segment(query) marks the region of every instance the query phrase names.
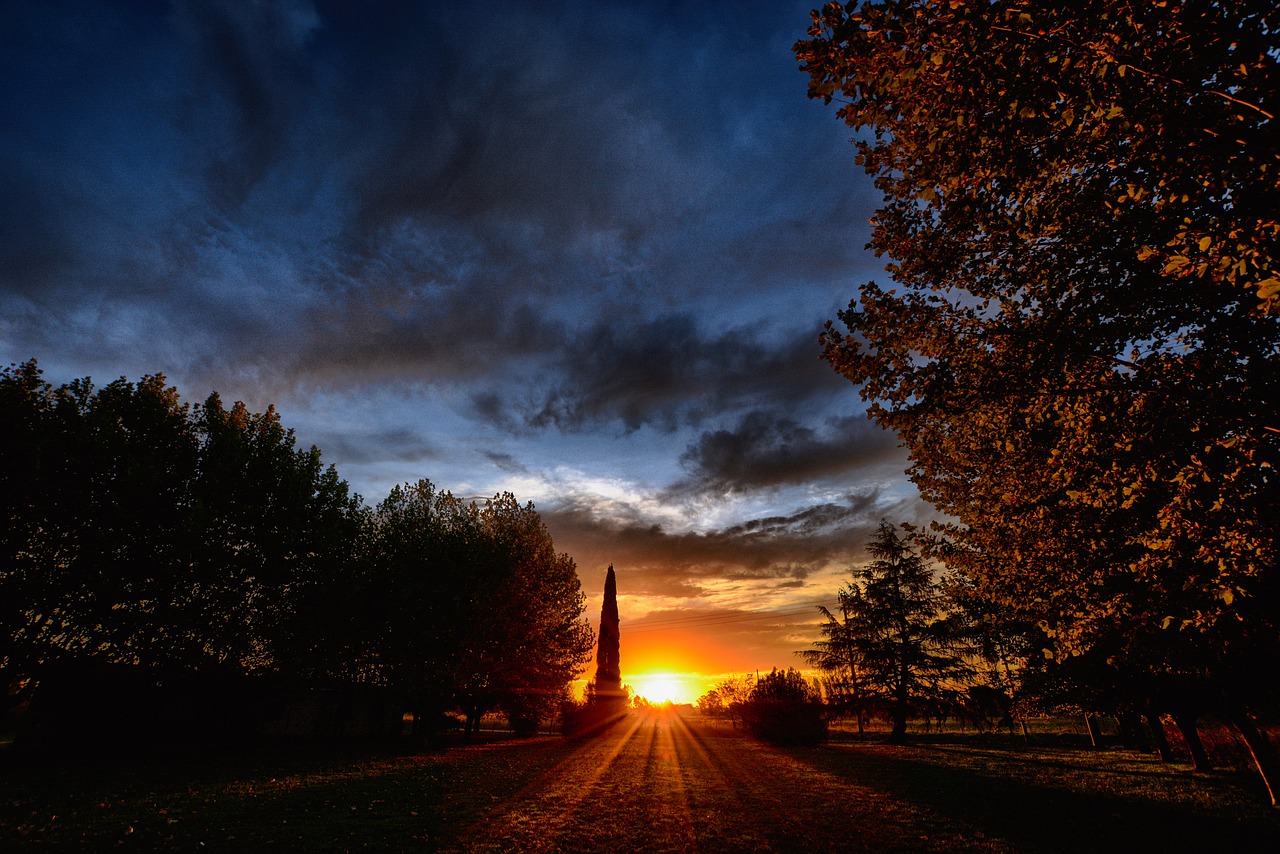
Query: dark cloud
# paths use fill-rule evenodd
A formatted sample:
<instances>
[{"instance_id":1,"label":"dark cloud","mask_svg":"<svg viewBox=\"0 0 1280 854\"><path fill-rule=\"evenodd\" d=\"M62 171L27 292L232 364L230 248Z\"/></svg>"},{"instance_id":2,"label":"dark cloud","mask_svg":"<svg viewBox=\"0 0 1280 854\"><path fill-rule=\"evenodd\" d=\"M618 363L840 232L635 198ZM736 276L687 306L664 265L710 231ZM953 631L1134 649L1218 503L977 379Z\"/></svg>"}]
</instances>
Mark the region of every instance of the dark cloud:
<instances>
[{"instance_id":1,"label":"dark cloud","mask_svg":"<svg viewBox=\"0 0 1280 854\"><path fill-rule=\"evenodd\" d=\"M270 171L295 156L309 105L315 103L319 94L307 48L321 21L309 2L282 0L267 4L176 2L169 17L179 43L179 54L190 64L186 72L195 86L172 95L177 112L176 125L183 132L205 184L207 199L218 212L231 215L247 201L251 193L269 179Z\"/></svg>"},{"instance_id":2,"label":"dark cloud","mask_svg":"<svg viewBox=\"0 0 1280 854\"><path fill-rule=\"evenodd\" d=\"M427 477L472 495L529 487L556 539L588 573L613 562L626 567L631 593L711 599L727 586L800 597L817 573L855 559L880 518L917 518L920 506L892 479L893 440L856 418L851 387L817 357L820 326L880 264L862 250L878 195L855 167L846 131L823 106L808 102L790 48L807 26L809 3L557 2L490 7L440 2L173 0L167 3L51 2L0 5L0 347L4 363L38 357L55 380L165 372L195 401L215 389L260 409L273 400L304 423L290 422L375 501L389 484Z\"/></svg>"},{"instance_id":3,"label":"dark cloud","mask_svg":"<svg viewBox=\"0 0 1280 854\"><path fill-rule=\"evenodd\" d=\"M522 474L528 473L529 469L510 454L499 452L486 452L485 455L495 466L504 471Z\"/></svg>"},{"instance_id":4,"label":"dark cloud","mask_svg":"<svg viewBox=\"0 0 1280 854\"><path fill-rule=\"evenodd\" d=\"M344 431L335 433L316 433L310 437L328 457L341 459L352 464L368 463L378 461L392 461L402 463L417 463L441 456L441 448L415 431L401 427L383 430Z\"/></svg>"},{"instance_id":5,"label":"dark cloud","mask_svg":"<svg viewBox=\"0 0 1280 854\"><path fill-rule=\"evenodd\" d=\"M672 532L659 525L604 517L588 504L538 508L560 549L568 551L583 569L610 564L627 567L632 593L693 598L705 593L705 584L712 580L751 582L801 580L832 565L852 563L861 553L881 518L915 518L915 508L891 500L874 489L848 497L842 502L825 502L788 514L753 519L745 523L707 532Z\"/></svg>"},{"instance_id":6,"label":"dark cloud","mask_svg":"<svg viewBox=\"0 0 1280 854\"><path fill-rule=\"evenodd\" d=\"M564 378L546 397L530 419L532 424L578 430L618 421L631 431L648 424L670 432L683 425L696 425L717 412L770 400L776 403L795 403L840 389L846 385L818 360L817 327L776 341L760 328L731 328L707 334L690 314L672 314L629 324L598 324L579 336L567 350L558 374Z\"/></svg>"},{"instance_id":7,"label":"dark cloud","mask_svg":"<svg viewBox=\"0 0 1280 854\"><path fill-rule=\"evenodd\" d=\"M175 3L171 8L87 6L63 17L23 14L4 94L4 188L24 219L0 245L0 288L22 295L6 305L14 341L37 351L69 336L45 309L82 309L132 293L133 305L75 316L73 335L101 357L124 353L124 345L101 339L104 326L146 323L149 335L124 335L131 355L204 380L233 374L248 382L356 383L409 379L434 384L507 379L513 363L541 376L541 394L521 404L546 424L572 428L614 418L629 426L682 418L679 394L706 395L712 371L732 385L757 367L773 380L787 359L764 355L765 337L701 312L694 331L680 306L690 298L753 299L764 289L822 286L853 266L865 220L836 125L797 120L809 110L787 49L804 24L803 10L747 4L728 16L688 5L568 4L489 15L478 35L474 12L451 4L312 4L298 3ZM655 368L631 378L615 364L598 376L588 370L602 345ZM687 358L700 373L672 372L670 360ZM823 222L822 251L814 253L813 222ZM635 380L634 394L610 387Z\"/></svg>"},{"instance_id":8,"label":"dark cloud","mask_svg":"<svg viewBox=\"0 0 1280 854\"><path fill-rule=\"evenodd\" d=\"M841 477L859 469L868 470L891 463L905 469L906 459L893 434L873 424L862 414L829 419L819 428L809 427L775 410L753 410L744 415L733 429L704 432L682 455L681 462L690 473L690 479L677 487L676 491L729 493Z\"/></svg>"}]
</instances>

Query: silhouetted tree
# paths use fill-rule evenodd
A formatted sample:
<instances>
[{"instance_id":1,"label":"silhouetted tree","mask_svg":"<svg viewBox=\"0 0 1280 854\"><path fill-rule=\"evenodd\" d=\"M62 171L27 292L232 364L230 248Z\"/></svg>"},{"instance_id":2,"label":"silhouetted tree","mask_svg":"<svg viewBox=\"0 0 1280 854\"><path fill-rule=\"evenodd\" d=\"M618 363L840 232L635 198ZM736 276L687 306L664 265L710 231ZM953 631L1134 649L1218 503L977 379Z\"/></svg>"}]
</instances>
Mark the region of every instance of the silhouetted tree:
<instances>
[{"instance_id":1,"label":"silhouetted tree","mask_svg":"<svg viewBox=\"0 0 1280 854\"><path fill-rule=\"evenodd\" d=\"M502 708L514 724L532 719L534 726L552 713L569 683L579 674L589 658L596 639L583 615L585 602L574 562L568 555L555 552L553 540L532 504L520 505L509 492L487 500L480 514L484 542L479 545L472 567L485 562L490 568L486 573L472 572L473 579L485 578L490 586L479 599L480 607L467 626L458 678L460 701L472 716L491 708Z\"/></svg>"},{"instance_id":2,"label":"silhouetted tree","mask_svg":"<svg viewBox=\"0 0 1280 854\"><path fill-rule=\"evenodd\" d=\"M420 735L430 738L429 724L454 705L465 711L471 732L484 712L500 707L518 719L547 716L589 656L594 638L582 615L584 601L572 559L556 552L550 536L532 505L520 506L510 494L499 495L481 507L460 500L424 481L396 488L375 510L362 607L378 627L366 639L366 654L375 680L392 688L412 712Z\"/></svg>"},{"instance_id":3,"label":"silhouetted tree","mask_svg":"<svg viewBox=\"0 0 1280 854\"><path fill-rule=\"evenodd\" d=\"M717 689L713 688L702 695L696 701L695 706L701 715L716 718L722 718L727 716L727 710L723 699Z\"/></svg>"},{"instance_id":4,"label":"silhouetted tree","mask_svg":"<svg viewBox=\"0 0 1280 854\"><path fill-rule=\"evenodd\" d=\"M616 576L613 566L608 565L600 621L599 638L596 657L597 665L595 680L596 692L601 695L619 691L621 687L620 654L620 621L617 602Z\"/></svg>"},{"instance_id":5,"label":"silhouetted tree","mask_svg":"<svg viewBox=\"0 0 1280 854\"><path fill-rule=\"evenodd\" d=\"M255 416L241 404L225 413L214 395L204 407L189 408L159 374L133 382L121 378L97 390L87 378L55 388L43 381L34 360L0 374L0 415L12 440L0 446L0 489L4 494L4 553L0 557L0 667L7 678L37 691L53 667L64 682L78 672L106 684L112 668L122 682L142 683L121 673L127 667L171 686L209 684L252 674L301 675L303 651L319 645L312 625L300 611L317 587L333 584L332 568L358 529L358 503L331 469L321 467L318 450L299 451L273 411Z\"/></svg>"},{"instance_id":6,"label":"silhouetted tree","mask_svg":"<svg viewBox=\"0 0 1280 854\"><path fill-rule=\"evenodd\" d=\"M98 390L87 378L53 388L32 361L0 372L0 424L9 440L0 445L0 678L29 692L46 682L46 696L76 697L76 684L187 685L192 696L242 696L241 708L257 707L247 681L279 698L300 686L385 691L430 728L453 706L465 707L473 722L489 708L502 708L521 729L547 714L589 657L593 642L573 560L558 552L535 509L504 493L478 507L437 491L428 481L398 488L370 512L313 448L301 451L273 408L254 414L241 402L227 410L215 392L201 405L189 408L159 374L133 383L122 378Z\"/></svg>"},{"instance_id":7,"label":"silhouetted tree","mask_svg":"<svg viewBox=\"0 0 1280 854\"><path fill-rule=\"evenodd\" d=\"M839 591L841 621L828 621L827 640L832 655L857 663L863 686L874 689L887 701L892 722L890 741L897 744L905 741L907 721L914 701L936 697L953 688L968 673L946 620L946 605L940 581L917 549L915 527L903 524L904 537L892 524L882 521L868 549L873 559L868 565L853 570L853 580Z\"/></svg>"},{"instance_id":8,"label":"silhouetted tree","mask_svg":"<svg viewBox=\"0 0 1280 854\"><path fill-rule=\"evenodd\" d=\"M775 668L756 682L742 708L744 723L753 736L773 743L794 745L815 744L827 738L827 726L820 692L797 671L791 668L781 672Z\"/></svg>"},{"instance_id":9,"label":"silhouetted tree","mask_svg":"<svg viewBox=\"0 0 1280 854\"><path fill-rule=\"evenodd\" d=\"M863 734L870 710L871 690L866 683L865 664L862 657L865 644L856 643L855 634L864 628L863 622L851 618L851 608L854 597L860 592L849 585L837 592L839 602L838 615L825 606L818 606L826 621L821 626L823 637L812 648L799 653L810 666L826 674L827 702L832 711L839 715L853 715L856 719L859 735Z\"/></svg>"}]
</instances>

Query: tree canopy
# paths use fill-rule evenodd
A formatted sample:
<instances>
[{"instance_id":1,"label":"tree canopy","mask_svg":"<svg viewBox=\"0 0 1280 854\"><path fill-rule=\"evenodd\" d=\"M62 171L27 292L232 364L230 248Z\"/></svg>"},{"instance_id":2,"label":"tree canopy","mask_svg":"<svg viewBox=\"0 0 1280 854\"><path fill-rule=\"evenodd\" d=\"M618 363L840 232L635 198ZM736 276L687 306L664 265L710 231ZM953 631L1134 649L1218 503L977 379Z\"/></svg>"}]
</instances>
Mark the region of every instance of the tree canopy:
<instances>
[{"instance_id":1,"label":"tree canopy","mask_svg":"<svg viewBox=\"0 0 1280 854\"><path fill-rule=\"evenodd\" d=\"M77 658L174 670L217 667L246 672L279 670L297 626L299 606L315 585L328 582L360 523L359 501L313 449L301 451L274 411L253 415L241 404L225 411L216 395L192 409L159 374L135 382L119 379L98 390L86 379L55 388L42 380L34 361L0 372L0 408L9 440L0 451L0 490L4 495L4 563L0 570L3 606L0 667L24 672L39 663Z\"/></svg>"},{"instance_id":2,"label":"tree canopy","mask_svg":"<svg viewBox=\"0 0 1280 854\"><path fill-rule=\"evenodd\" d=\"M370 539L371 557L361 586L360 615L376 629L362 638L368 647L358 659L368 663L367 679L393 688L418 719L428 719L457 704L473 719L489 709L500 708L516 719L542 718L557 704L592 652L594 636L582 614L586 603L571 557L555 551L553 541L532 505L521 505L507 492L480 505L464 502L424 481L396 487L374 511Z\"/></svg>"},{"instance_id":3,"label":"tree canopy","mask_svg":"<svg viewBox=\"0 0 1280 854\"><path fill-rule=\"evenodd\" d=\"M944 693L956 693L968 671L947 619L949 608L941 579L935 575L934 567L922 557L916 543L918 531L908 524L901 531L883 520L868 548L872 560L864 566L853 568L853 579L838 591L840 617L824 607L823 639L802 654L810 664L840 677L853 712L861 717L872 699L887 711L892 723L891 742L904 742L908 717L921 701L939 699Z\"/></svg>"},{"instance_id":4,"label":"tree canopy","mask_svg":"<svg viewBox=\"0 0 1280 854\"><path fill-rule=\"evenodd\" d=\"M216 393L190 407L160 374L96 387L86 378L53 388L33 361L0 370L0 514L0 674L9 688L30 694L57 667L81 673L140 671L159 681L268 677L274 683L332 690L357 685L385 692L429 723L450 707L478 713L498 707L524 726L548 714L589 656L593 643L573 560L556 549L535 508L503 493L479 506L438 491L428 480L397 488L373 510L365 506L314 447L302 450L273 408L255 414L239 401L228 410Z\"/></svg>"},{"instance_id":5,"label":"tree canopy","mask_svg":"<svg viewBox=\"0 0 1280 854\"><path fill-rule=\"evenodd\" d=\"M857 131L857 159L883 193L870 246L887 259L892 288L867 283L823 337L825 359L859 387L874 419L896 431L911 455L910 475L924 496L949 518L938 552L1009 616L1040 627L1051 659L1086 655L1147 685L1182 684L1234 707L1274 703L1272 680L1258 678L1280 663L1280 581L1277 577L1276 467L1280 464L1280 314L1277 277L1280 141L1275 125L1280 22L1273 3L1087 2L1073 4L893 0L826 5L796 49L813 97L840 101L839 115Z\"/></svg>"},{"instance_id":6,"label":"tree canopy","mask_svg":"<svg viewBox=\"0 0 1280 854\"><path fill-rule=\"evenodd\" d=\"M810 684L800 672L792 668L782 671L775 668L755 681L745 702L741 703L741 714L747 728L755 737L779 744L809 745L826 741L828 728L823 711L821 694L817 687Z\"/></svg>"},{"instance_id":7,"label":"tree canopy","mask_svg":"<svg viewBox=\"0 0 1280 854\"><path fill-rule=\"evenodd\" d=\"M826 359L861 388L875 418L897 431L912 454L911 475L927 499L955 519L949 560L984 582L984 590L1044 621L1058 655L1112 643L1112 656L1166 660L1175 649L1184 663L1223 669L1245 649L1275 648L1275 470L1280 452L1277 400L1279 320L1273 310L1277 138L1273 125L1276 25L1272 4L1075 4L892 2L826 6L797 50L815 97L844 99L839 113L851 126L873 132L858 139L858 158L886 195L871 239L898 287L887 290L869 282L824 337Z\"/></svg>"}]
</instances>

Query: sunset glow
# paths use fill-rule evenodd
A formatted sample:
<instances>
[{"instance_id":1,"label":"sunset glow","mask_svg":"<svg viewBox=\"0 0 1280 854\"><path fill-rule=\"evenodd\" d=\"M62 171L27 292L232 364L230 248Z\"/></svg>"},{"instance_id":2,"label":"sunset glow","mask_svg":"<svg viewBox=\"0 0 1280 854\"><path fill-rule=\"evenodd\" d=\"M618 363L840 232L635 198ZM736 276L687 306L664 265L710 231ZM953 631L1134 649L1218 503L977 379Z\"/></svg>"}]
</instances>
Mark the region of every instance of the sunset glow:
<instances>
[{"instance_id":1,"label":"sunset glow","mask_svg":"<svg viewBox=\"0 0 1280 854\"><path fill-rule=\"evenodd\" d=\"M705 690L701 689L701 677L695 674L684 674L665 672L651 672L627 677L625 681L631 686L637 696L655 704L666 703L693 703Z\"/></svg>"}]
</instances>

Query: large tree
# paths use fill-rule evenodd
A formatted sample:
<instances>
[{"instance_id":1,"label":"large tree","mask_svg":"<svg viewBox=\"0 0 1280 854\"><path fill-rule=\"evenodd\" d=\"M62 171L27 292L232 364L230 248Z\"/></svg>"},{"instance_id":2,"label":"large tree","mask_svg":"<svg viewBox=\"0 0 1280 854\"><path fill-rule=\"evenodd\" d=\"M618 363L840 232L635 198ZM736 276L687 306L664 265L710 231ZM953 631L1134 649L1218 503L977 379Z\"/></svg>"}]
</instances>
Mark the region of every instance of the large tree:
<instances>
[{"instance_id":1,"label":"large tree","mask_svg":"<svg viewBox=\"0 0 1280 854\"><path fill-rule=\"evenodd\" d=\"M555 548L536 510L503 493L482 505L465 503L425 481L397 488L371 512L312 448L302 451L273 408L254 414L241 402L226 409L216 393L192 408L159 374L98 388L85 378L54 388L33 361L0 370L0 597L0 675L6 686L120 680L154 684L179 680L209 694L210 685L246 686L245 676L271 675L271 683L342 688L362 683L389 691L426 722L457 705L473 714L499 706L521 727L533 726L560 698L594 646L573 561Z\"/></svg>"},{"instance_id":2,"label":"large tree","mask_svg":"<svg viewBox=\"0 0 1280 854\"><path fill-rule=\"evenodd\" d=\"M0 421L6 441L0 447L0 670L8 698L33 702L27 721L32 738L65 738L77 731L91 738L83 723L94 700L104 707L93 719L104 726L132 728L138 735L160 735L173 727L206 725L224 731L250 719L262 703L235 702L236 693L274 691L286 680L309 679L329 667L329 644L313 605L341 583L340 573L360 527L360 505L331 467L323 468L317 449L299 450L273 410L254 415L240 403L227 412L214 395L202 406L188 407L160 374L96 387L86 378L53 388L32 361L0 371Z\"/></svg>"},{"instance_id":3,"label":"large tree","mask_svg":"<svg viewBox=\"0 0 1280 854\"><path fill-rule=\"evenodd\" d=\"M992 601L1041 626L1058 658L1096 651L1124 671L1212 693L1247 733L1253 728L1247 710L1271 706L1271 680L1259 678L1280 663L1280 583L1276 570L1276 468L1280 463L1280 331L1277 268L1280 134L1275 131L1279 22L1273 3L1087 2L1072 4L896 0L825 6L796 50L815 97L841 100L840 117L857 130L858 159L884 193L870 246L890 259L891 290L868 283L824 337L826 359L860 388L874 418L896 431L912 455L911 475L925 497L952 518L947 555Z\"/></svg>"},{"instance_id":4,"label":"large tree","mask_svg":"<svg viewBox=\"0 0 1280 854\"><path fill-rule=\"evenodd\" d=\"M395 488L373 513L367 572L353 603L369 627L360 632L366 646L353 657L367 665L361 677L391 687L414 715L417 731L428 739L439 714L460 706L473 726L483 712L499 706L517 723L535 721L553 707L589 656L595 638L582 615L585 603L572 559L556 552L549 534L532 505L519 505L511 494L498 495L481 506L460 499L424 480Z\"/></svg>"},{"instance_id":5,"label":"large tree","mask_svg":"<svg viewBox=\"0 0 1280 854\"><path fill-rule=\"evenodd\" d=\"M519 504L511 493L502 493L486 501L480 512L486 543L487 559L495 569L488 588L480 592L479 607L467 633L460 675L460 697L473 717L490 708L501 708L516 731L530 731L552 713L590 656L596 639L583 615L585 602L574 561L566 554L556 552L550 533L532 504Z\"/></svg>"},{"instance_id":6,"label":"large tree","mask_svg":"<svg viewBox=\"0 0 1280 854\"><path fill-rule=\"evenodd\" d=\"M947 619L949 610L942 582L933 565L922 557L917 544L918 530L905 524L901 531L883 520L867 548L872 560L864 566L853 568L852 579L838 592L841 618L837 620L828 610L824 643L816 647L825 654L816 663L850 668L863 702L871 695L881 700L892 722L891 743L905 742L907 721L915 705L956 694L968 672Z\"/></svg>"}]
</instances>

